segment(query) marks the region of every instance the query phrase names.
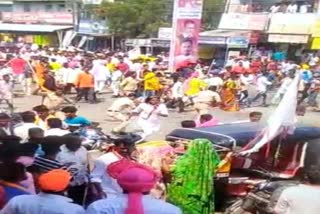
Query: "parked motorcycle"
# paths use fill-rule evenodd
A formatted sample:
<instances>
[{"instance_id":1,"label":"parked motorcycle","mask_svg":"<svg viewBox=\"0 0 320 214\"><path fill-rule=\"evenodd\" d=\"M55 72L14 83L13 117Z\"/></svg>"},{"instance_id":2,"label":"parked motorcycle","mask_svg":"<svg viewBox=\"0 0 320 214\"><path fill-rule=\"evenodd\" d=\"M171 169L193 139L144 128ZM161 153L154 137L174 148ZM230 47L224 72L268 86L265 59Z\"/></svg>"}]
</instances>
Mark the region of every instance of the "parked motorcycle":
<instances>
[{"instance_id":1,"label":"parked motorcycle","mask_svg":"<svg viewBox=\"0 0 320 214\"><path fill-rule=\"evenodd\" d=\"M79 136L83 138L82 145L89 150L105 150L106 147L113 142L114 139L121 138L128 138L134 142L137 143L141 142L142 138L140 134L138 133L128 133L124 132L109 134L105 134L99 126L99 123L93 123L91 126L87 127L80 127L72 132L75 133L79 135Z\"/></svg>"},{"instance_id":2,"label":"parked motorcycle","mask_svg":"<svg viewBox=\"0 0 320 214\"><path fill-rule=\"evenodd\" d=\"M286 181L266 181L258 183L252 186L252 189L246 197L238 200L223 213L225 214L274 214L274 209L281 194L286 188L297 185L300 183L297 181L288 180Z\"/></svg>"}]
</instances>

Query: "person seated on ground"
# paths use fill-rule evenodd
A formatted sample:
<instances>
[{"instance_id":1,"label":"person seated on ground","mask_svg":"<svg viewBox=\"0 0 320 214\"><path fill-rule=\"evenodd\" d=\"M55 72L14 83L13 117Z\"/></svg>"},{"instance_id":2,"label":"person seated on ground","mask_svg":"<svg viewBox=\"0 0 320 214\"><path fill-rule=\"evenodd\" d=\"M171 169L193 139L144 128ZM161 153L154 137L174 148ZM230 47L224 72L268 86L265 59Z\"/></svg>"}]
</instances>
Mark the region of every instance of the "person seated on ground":
<instances>
[{"instance_id":1,"label":"person seated on ground","mask_svg":"<svg viewBox=\"0 0 320 214\"><path fill-rule=\"evenodd\" d=\"M46 95L43 102L43 105L47 106L50 111L55 112L61 109L62 105L66 102L69 104L74 104L74 102L66 97L64 96L63 91L59 89L58 91L46 93Z\"/></svg>"},{"instance_id":2,"label":"person seated on ground","mask_svg":"<svg viewBox=\"0 0 320 214\"><path fill-rule=\"evenodd\" d=\"M182 214L181 210L177 207L162 200L152 198L149 194L152 188L155 186L158 179L156 173L150 169L142 165L138 165L129 167L124 167L119 164L114 164L107 168L109 172L114 176L117 181L118 185L123 189L123 194L120 194L113 198L109 198L100 200L93 203L89 206L87 210L87 214L100 214L107 213L130 214L152 214L159 213Z\"/></svg>"},{"instance_id":3,"label":"person seated on ground","mask_svg":"<svg viewBox=\"0 0 320 214\"><path fill-rule=\"evenodd\" d=\"M78 214L84 214L85 210L80 206L73 203L71 199L64 196L67 188L71 179L70 174L66 171L59 169L53 170L43 174L39 177L38 183L41 191L38 195L32 195L18 196L12 199L0 212L2 214L13 214L30 213L34 214L38 213L53 214L59 213Z\"/></svg>"},{"instance_id":4,"label":"person seated on ground","mask_svg":"<svg viewBox=\"0 0 320 214\"><path fill-rule=\"evenodd\" d=\"M22 143L23 143L27 142L28 138L29 130L32 128L41 128L35 124L36 120L36 115L34 112L30 111L28 111L21 113L23 123L17 127L14 128L14 134L22 139Z\"/></svg>"},{"instance_id":5,"label":"person seated on ground","mask_svg":"<svg viewBox=\"0 0 320 214\"><path fill-rule=\"evenodd\" d=\"M123 122L128 120L130 116L126 115L125 114L125 109L127 112L131 112L135 107L136 109L135 99L135 95L133 92L126 97L119 98L114 101L107 111L107 115L112 118Z\"/></svg>"},{"instance_id":6,"label":"person seated on ground","mask_svg":"<svg viewBox=\"0 0 320 214\"><path fill-rule=\"evenodd\" d=\"M45 131L45 136L62 136L66 135L70 133L70 131L63 129L63 123L60 119L56 118L50 118L52 119L48 119L48 125L49 129Z\"/></svg>"},{"instance_id":7,"label":"person seated on ground","mask_svg":"<svg viewBox=\"0 0 320 214\"><path fill-rule=\"evenodd\" d=\"M92 123L90 121L83 117L76 114L77 112L77 108L73 106L63 107L62 111L65 115L65 117L66 117L64 121L67 125L71 124L80 124L82 126L88 126Z\"/></svg>"},{"instance_id":8,"label":"person seated on ground","mask_svg":"<svg viewBox=\"0 0 320 214\"><path fill-rule=\"evenodd\" d=\"M50 114L50 112L47 106L43 105L38 105L40 106L36 106L32 109L37 113L37 115L35 123L37 125L44 130L48 129L47 120L51 118L55 118L55 116Z\"/></svg>"},{"instance_id":9,"label":"person seated on ground","mask_svg":"<svg viewBox=\"0 0 320 214\"><path fill-rule=\"evenodd\" d=\"M260 112L252 112L249 114L250 122L260 122L263 114Z\"/></svg>"},{"instance_id":10,"label":"person seated on ground","mask_svg":"<svg viewBox=\"0 0 320 214\"><path fill-rule=\"evenodd\" d=\"M3 195L0 196L2 199L0 200L4 202L2 206L12 199L13 198L20 195L25 195L30 194L27 189L23 187L20 183L22 181L26 179L26 176L25 169L24 165L20 163L10 162L0 163L0 189L2 189ZM0 211L0 213L5 213L1 211Z\"/></svg>"},{"instance_id":11,"label":"person seated on ground","mask_svg":"<svg viewBox=\"0 0 320 214\"><path fill-rule=\"evenodd\" d=\"M184 120L186 121L182 121L181 124L182 128L195 128L196 126L196 122L192 120Z\"/></svg>"},{"instance_id":12,"label":"person seated on ground","mask_svg":"<svg viewBox=\"0 0 320 214\"><path fill-rule=\"evenodd\" d=\"M219 121L211 115L209 114L204 114L200 116L196 121L196 127L208 127L215 126L219 124Z\"/></svg>"}]
</instances>

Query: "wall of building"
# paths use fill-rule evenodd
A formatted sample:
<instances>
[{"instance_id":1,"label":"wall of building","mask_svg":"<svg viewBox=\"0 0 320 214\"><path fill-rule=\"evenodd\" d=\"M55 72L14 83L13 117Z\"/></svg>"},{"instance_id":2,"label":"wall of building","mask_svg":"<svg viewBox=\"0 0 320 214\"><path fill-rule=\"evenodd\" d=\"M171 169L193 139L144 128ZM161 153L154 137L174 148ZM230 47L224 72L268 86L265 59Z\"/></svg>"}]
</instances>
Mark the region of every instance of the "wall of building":
<instances>
[{"instance_id":1,"label":"wall of building","mask_svg":"<svg viewBox=\"0 0 320 214\"><path fill-rule=\"evenodd\" d=\"M13 12L66 12L67 10L67 8L64 1L60 1L62 2L15 2L13 5Z\"/></svg>"}]
</instances>

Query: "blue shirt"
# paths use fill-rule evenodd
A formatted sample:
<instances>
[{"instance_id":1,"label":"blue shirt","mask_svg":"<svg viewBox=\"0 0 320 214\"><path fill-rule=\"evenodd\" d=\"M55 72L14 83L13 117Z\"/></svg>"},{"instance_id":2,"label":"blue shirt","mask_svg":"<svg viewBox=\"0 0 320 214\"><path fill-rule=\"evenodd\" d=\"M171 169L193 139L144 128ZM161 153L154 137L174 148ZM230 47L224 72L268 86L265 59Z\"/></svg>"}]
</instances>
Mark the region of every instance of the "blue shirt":
<instances>
[{"instance_id":1,"label":"blue shirt","mask_svg":"<svg viewBox=\"0 0 320 214\"><path fill-rule=\"evenodd\" d=\"M3 187L5 194L5 200L6 202L10 201L13 198L20 195L26 195L31 194L27 192L14 187L4 186Z\"/></svg>"},{"instance_id":2,"label":"blue shirt","mask_svg":"<svg viewBox=\"0 0 320 214\"><path fill-rule=\"evenodd\" d=\"M0 212L0 214L55 214L59 213L64 214L84 214L85 210L80 206L72 203L72 200L66 197L58 195L40 193L37 195L25 195L19 196L12 198L9 202Z\"/></svg>"},{"instance_id":3,"label":"blue shirt","mask_svg":"<svg viewBox=\"0 0 320 214\"><path fill-rule=\"evenodd\" d=\"M63 121L68 125L76 125L78 124L82 126L88 126L92 123L90 121L85 118L80 116L77 116L73 118L67 118Z\"/></svg>"}]
</instances>

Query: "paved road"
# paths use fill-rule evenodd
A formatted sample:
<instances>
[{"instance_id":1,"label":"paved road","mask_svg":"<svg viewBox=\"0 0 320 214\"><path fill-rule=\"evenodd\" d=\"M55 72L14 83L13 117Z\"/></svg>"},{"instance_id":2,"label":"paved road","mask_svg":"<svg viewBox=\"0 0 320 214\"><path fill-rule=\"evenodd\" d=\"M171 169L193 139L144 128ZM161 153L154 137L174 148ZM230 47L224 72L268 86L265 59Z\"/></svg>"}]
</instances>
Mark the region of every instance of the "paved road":
<instances>
[{"instance_id":1,"label":"paved road","mask_svg":"<svg viewBox=\"0 0 320 214\"><path fill-rule=\"evenodd\" d=\"M96 104L79 103L77 106L79 110L79 115L85 116L92 121L100 122L102 128L107 132L110 132L117 123L113 122L107 120L106 113L106 109L110 106L114 99L115 98L111 98L110 93L106 93L98 96L103 102ZM149 138L153 140L158 140L163 139L165 135L175 128L180 127L180 123L182 120L195 119L195 112L178 113L173 110L169 112L169 118L162 118L162 123L161 130ZM266 108L250 108L244 109L239 112L231 113L222 111L218 109L213 109L212 114L216 117L222 122L229 122L241 120L247 120L248 116L251 111L256 110L260 111L264 113L263 120L266 121L269 115L274 111L274 107L270 107ZM14 104L17 109L15 111L23 111L30 110L34 105L39 105L41 101L41 97L37 96L27 96L25 97L19 97L14 99ZM320 126L319 115L320 113L311 112L307 112L305 116L299 119L299 122L303 124Z\"/></svg>"}]
</instances>

